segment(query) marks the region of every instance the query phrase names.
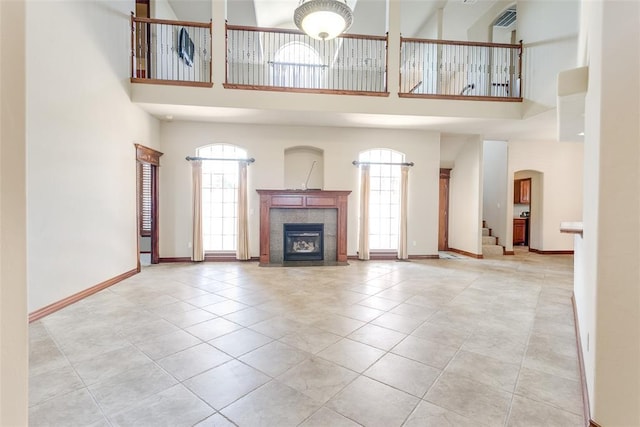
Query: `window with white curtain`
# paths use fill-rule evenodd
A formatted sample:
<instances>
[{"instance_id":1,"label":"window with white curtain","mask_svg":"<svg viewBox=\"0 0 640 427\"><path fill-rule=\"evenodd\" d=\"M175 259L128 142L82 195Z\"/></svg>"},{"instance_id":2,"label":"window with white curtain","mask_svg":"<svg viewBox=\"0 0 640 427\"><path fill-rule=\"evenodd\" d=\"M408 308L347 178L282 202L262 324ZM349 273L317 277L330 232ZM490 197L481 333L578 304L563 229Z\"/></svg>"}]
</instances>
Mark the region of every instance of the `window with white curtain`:
<instances>
[{"instance_id":1,"label":"window with white curtain","mask_svg":"<svg viewBox=\"0 0 640 427\"><path fill-rule=\"evenodd\" d=\"M203 245L205 251L235 251L237 247L239 170L238 162L222 160L208 160L202 162L202 219ZM246 151L234 145L226 144L216 144L198 148L196 152L198 157L224 159L246 158Z\"/></svg>"},{"instance_id":2,"label":"window with white curtain","mask_svg":"<svg viewBox=\"0 0 640 427\"><path fill-rule=\"evenodd\" d=\"M403 163L405 157L403 153L388 149L372 149L360 153L358 161L363 162L371 162L370 168L369 213L369 249L374 250L398 250L400 215L400 195L401 165L379 164L375 163Z\"/></svg>"}]
</instances>

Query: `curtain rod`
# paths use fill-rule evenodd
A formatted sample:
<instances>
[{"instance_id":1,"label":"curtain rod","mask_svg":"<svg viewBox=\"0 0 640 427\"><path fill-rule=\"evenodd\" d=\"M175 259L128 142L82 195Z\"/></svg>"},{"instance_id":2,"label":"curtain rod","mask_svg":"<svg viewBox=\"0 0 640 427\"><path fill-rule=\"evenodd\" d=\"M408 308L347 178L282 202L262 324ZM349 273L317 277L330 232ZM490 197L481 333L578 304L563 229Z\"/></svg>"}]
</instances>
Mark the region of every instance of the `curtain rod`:
<instances>
[{"instance_id":1,"label":"curtain rod","mask_svg":"<svg viewBox=\"0 0 640 427\"><path fill-rule=\"evenodd\" d=\"M361 165L391 165L410 166L410 167L414 166L414 162L402 162L398 163L388 162L367 162L355 161L355 160L351 163L356 166Z\"/></svg>"},{"instance_id":2,"label":"curtain rod","mask_svg":"<svg viewBox=\"0 0 640 427\"><path fill-rule=\"evenodd\" d=\"M247 158L249 159L241 158L213 158L199 157L195 157L187 156L186 159L188 161L198 160L205 161L231 161L242 162L251 163L255 162L255 158Z\"/></svg>"}]
</instances>

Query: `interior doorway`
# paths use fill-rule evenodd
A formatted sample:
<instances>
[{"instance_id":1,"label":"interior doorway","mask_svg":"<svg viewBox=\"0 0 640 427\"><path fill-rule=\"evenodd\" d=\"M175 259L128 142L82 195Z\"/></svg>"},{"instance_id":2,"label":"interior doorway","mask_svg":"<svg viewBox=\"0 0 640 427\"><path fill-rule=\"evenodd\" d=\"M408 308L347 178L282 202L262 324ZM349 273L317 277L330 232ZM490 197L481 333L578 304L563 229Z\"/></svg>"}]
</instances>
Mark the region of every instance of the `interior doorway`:
<instances>
[{"instance_id":1,"label":"interior doorway","mask_svg":"<svg viewBox=\"0 0 640 427\"><path fill-rule=\"evenodd\" d=\"M138 257L137 262L138 270L144 265L157 264L159 260L158 198L159 191L158 168L160 165L160 157L164 154L157 151L139 144L135 144L136 150L136 166L137 170L136 177L137 211L137 249Z\"/></svg>"},{"instance_id":2,"label":"interior doorway","mask_svg":"<svg viewBox=\"0 0 640 427\"><path fill-rule=\"evenodd\" d=\"M445 251L449 250L448 243L448 228L449 206L449 198L450 176L451 169L442 168L440 169L439 190L439 221L438 244L438 251Z\"/></svg>"},{"instance_id":3,"label":"interior doorway","mask_svg":"<svg viewBox=\"0 0 640 427\"><path fill-rule=\"evenodd\" d=\"M543 173L535 170L522 170L514 172L513 221L513 241L514 247L520 245L528 248L528 250L534 252L538 250L542 247L542 216L543 208L542 204L543 186Z\"/></svg>"}]
</instances>

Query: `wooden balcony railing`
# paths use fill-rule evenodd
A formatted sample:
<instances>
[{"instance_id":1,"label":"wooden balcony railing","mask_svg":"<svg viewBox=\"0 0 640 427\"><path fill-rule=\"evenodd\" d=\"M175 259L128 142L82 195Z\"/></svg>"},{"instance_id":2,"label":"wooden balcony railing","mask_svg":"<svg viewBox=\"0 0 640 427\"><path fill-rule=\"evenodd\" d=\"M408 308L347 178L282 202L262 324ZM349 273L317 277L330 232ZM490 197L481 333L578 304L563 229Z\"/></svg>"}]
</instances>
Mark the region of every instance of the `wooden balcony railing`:
<instances>
[{"instance_id":1,"label":"wooden balcony railing","mask_svg":"<svg viewBox=\"0 0 640 427\"><path fill-rule=\"evenodd\" d=\"M521 86L522 52L522 43L514 45L508 44L465 42L401 38L400 97L411 97L516 101L522 101Z\"/></svg>"},{"instance_id":2,"label":"wooden balcony railing","mask_svg":"<svg viewBox=\"0 0 640 427\"><path fill-rule=\"evenodd\" d=\"M367 95L387 96L387 36L343 35L329 41L316 40L299 31L278 29L272 29L227 25L226 82L224 86L228 88Z\"/></svg>"},{"instance_id":3,"label":"wooden balcony railing","mask_svg":"<svg viewBox=\"0 0 640 427\"><path fill-rule=\"evenodd\" d=\"M299 31L226 25L226 63L224 88L322 93L388 96L388 36L343 35L329 41L316 40ZM521 84L523 44L502 44L401 38L400 79L399 97L409 97L509 101L522 101ZM203 23L137 18L132 15L132 45L131 82L154 83L212 87L212 40L211 23Z\"/></svg>"},{"instance_id":4,"label":"wooden balcony railing","mask_svg":"<svg viewBox=\"0 0 640 427\"><path fill-rule=\"evenodd\" d=\"M131 81L139 83L155 83L210 87L212 83L211 70L211 56L212 48L211 23L202 23L142 18L132 16L131 20L132 30L131 40L132 46Z\"/></svg>"}]
</instances>

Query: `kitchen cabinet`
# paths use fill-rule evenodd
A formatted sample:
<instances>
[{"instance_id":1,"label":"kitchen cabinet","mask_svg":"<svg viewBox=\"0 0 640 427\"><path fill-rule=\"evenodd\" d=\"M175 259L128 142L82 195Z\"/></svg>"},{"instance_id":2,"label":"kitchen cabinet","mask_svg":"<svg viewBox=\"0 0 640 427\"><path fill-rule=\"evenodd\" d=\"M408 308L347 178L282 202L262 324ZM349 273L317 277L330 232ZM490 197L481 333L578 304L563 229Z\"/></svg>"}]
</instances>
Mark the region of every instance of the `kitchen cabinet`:
<instances>
[{"instance_id":1,"label":"kitchen cabinet","mask_svg":"<svg viewBox=\"0 0 640 427\"><path fill-rule=\"evenodd\" d=\"M531 200L531 178L525 179L514 180L514 204L530 204Z\"/></svg>"},{"instance_id":2,"label":"kitchen cabinet","mask_svg":"<svg viewBox=\"0 0 640 427\"><path fill-rule=\"evenodd\" d=\"M524 218L514 218L513 223L513 245L528 245L528 219Z\"/></svg>"}]
</instances>

